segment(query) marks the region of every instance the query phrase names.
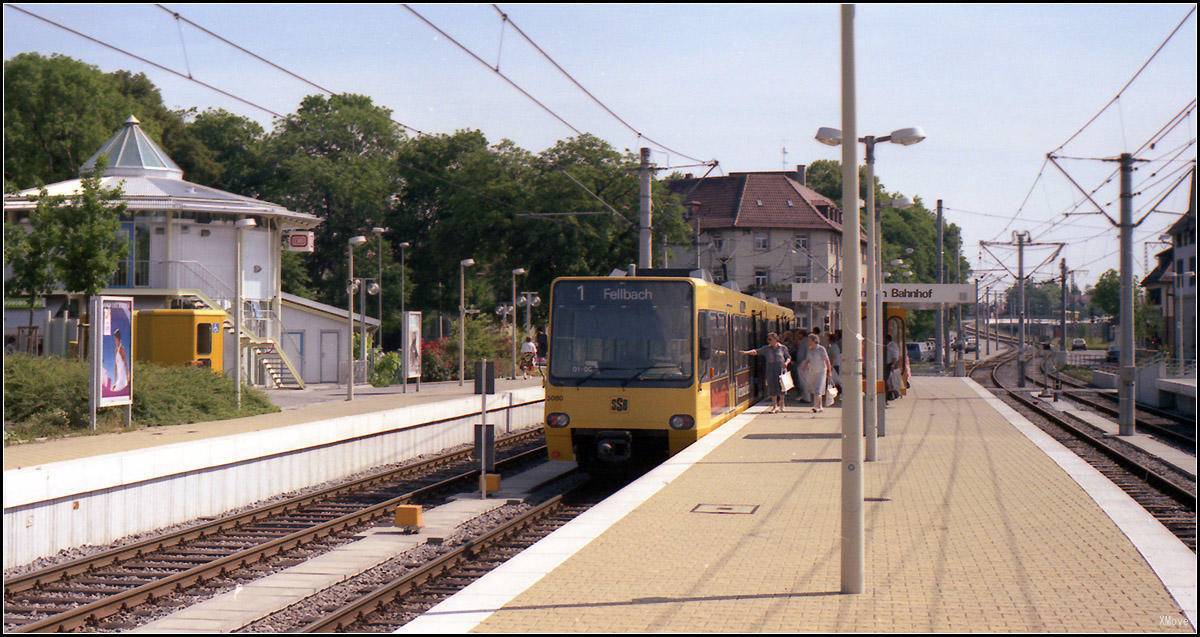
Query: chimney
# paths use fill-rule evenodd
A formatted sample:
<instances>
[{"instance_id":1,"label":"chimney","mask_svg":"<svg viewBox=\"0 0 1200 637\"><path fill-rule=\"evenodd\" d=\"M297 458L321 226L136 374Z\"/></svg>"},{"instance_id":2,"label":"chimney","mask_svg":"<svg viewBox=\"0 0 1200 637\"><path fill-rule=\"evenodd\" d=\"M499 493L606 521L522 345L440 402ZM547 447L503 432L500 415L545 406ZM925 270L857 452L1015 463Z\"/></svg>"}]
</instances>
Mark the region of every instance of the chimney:
<instances>
[{"instance_id":1,"label":"chimney","mask_svg":"<svg viewBox=\"0 0 1200 637\"><path fill-rule=\"evenodd\" d=\"M806 178L806 165L802 164L796 164L795 180L802 185L807 187Z\"/></svg>"}]
</instances>

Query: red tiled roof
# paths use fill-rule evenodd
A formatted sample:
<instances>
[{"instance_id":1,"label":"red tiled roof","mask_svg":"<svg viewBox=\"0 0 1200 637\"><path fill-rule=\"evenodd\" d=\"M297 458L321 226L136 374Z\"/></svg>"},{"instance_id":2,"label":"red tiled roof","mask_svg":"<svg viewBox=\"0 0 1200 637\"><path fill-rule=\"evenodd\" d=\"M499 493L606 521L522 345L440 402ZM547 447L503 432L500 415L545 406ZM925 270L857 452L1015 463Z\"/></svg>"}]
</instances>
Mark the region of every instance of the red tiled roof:
<instances>
[{"instance_id":1,"label":"red tiled roof","mask_svg":"<svg viewBox=\"0 0 1200 637\"><path fill-rule=\"evenodd\" d=\"M774 171L775 172L733 173L725 177L711 177L703 179L682 179L670 183L669 187L674 193L687 196L687 200L700 202L700 225L702 230L714 228L785 228L831 230L841 233L841 223L826 216L840 217L840 212L834 202L796 181L793 173Z\"/></svg>"}]
</instances>

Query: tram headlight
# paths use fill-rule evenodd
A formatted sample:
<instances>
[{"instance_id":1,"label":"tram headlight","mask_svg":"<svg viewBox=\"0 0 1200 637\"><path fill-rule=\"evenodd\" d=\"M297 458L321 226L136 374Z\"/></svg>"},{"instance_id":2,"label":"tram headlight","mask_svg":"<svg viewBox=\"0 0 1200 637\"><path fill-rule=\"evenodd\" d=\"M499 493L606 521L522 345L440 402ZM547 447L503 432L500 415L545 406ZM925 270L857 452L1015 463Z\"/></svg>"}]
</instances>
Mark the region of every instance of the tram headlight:
<instances>
[{"instance_id":1,"label":"tram headlight","mask_svg":"<svg viewBox=\"0 0 1200 637\"><path fill-rule=\"evenodd\" d=\"M556 412L548 415L546 421L548 426L552 428L562 428L567 426L570 421L570 417L565 413Z\"/></svg>"},{"instance_id":2,"label":"tram headlight","mask_svg":"<svg viewBox=\"0 0 1200 637\"><path fill-rule=\"evenodd\" d=\"M694 419L689 415L683 414L679 414L670 417L668 423L671 428L677 430L684 430L691 429L694 425Z\"/></svg>"}]
</instances>

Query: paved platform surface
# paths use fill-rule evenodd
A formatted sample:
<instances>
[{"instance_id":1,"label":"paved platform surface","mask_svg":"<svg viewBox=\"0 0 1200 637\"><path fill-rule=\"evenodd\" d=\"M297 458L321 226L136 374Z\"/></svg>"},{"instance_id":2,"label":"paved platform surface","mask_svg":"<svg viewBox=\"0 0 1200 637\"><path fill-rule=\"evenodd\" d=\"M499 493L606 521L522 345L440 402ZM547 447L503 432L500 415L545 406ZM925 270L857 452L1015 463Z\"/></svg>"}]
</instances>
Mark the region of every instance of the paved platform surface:
<instances>
[{"instance_id":1,"label":"paved platform surface","mask_svg":"<svg viewBox=\"0 0 1200 637\"><path fill-rule=\"evenodd\" d=\"M966 378L914 378L911 393L889 409L888 437L880 439L881 461L865 465L867 591L856 596L839 593L840 459L840 411L741 416L613 497L628 504L604 503L405 627L402 632L761 632L765 631L950 632L1153 632L1193 630L1180 604L1195 614L1195 555L1106 479ZM696 513L702 503L746 508L747 513Z\"/></svg>"},{"instance_id":2,"label":"paved platform surface","mask_svg":"<svg viewBox=\"0 0 1200 637\"><path fill-rule=\"evenodd\" d=\"M453 383L424 384L418 393L411 384L407 394L356 387L355 401L328 400L278 412L242 418L159 427L153 427L124 432L65 438L5 447L3 457L4 470L178 443L288 426L433 402L472 395L473 387L470 383L461 387ZM523 381L496 380L496 390L498 394L514 389L540 386L542 381L537 378Z\"/></svg>"}]
</instances>

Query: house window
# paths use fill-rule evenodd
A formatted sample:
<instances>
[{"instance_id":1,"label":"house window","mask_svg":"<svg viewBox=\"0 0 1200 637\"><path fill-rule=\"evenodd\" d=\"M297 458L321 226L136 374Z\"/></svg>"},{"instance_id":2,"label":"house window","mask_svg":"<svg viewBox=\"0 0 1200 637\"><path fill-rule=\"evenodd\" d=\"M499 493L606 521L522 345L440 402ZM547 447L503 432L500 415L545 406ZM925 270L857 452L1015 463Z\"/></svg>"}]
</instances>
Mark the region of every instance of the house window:
<instances>
[{"instance_id":1,"label":"house window","mask_svg":"<svg viewBox=\"0 0 1200 637\"><path fill-rule=\"evenodd\" d=\"M769 235L766 233L759 233L755 235L755 248L758 250L769 250Z\"/></svg>"},{"instance_id":2,"label":"house window","mask_svg":"<svg viewBox=\"0 0 1200 637\"><path fill-rule=\"evenodd\" d=\"M806 234L798 234L793 237L794 247L798 250L802 250L807 251L809 247L809 236Z\"/></svg>"},{"instance_id":3,"label":"house window","mask_svg":"<svg viewBox=\"0 0 1200 637\"><path fill-rule=\"evenodd\" d=\"M754 285L760 287L765 287L769 282L769 270L766 268L756 268L754 275Z\"/></svg>"},{"instance_id":4,"label":"house window","mask_svg":"<svg viewBox=\"0 0 1200 637\"><path fill-rule=\"evenodd\" d=\"M722 237L712 236L712 242L713 248L719 253L724 251L725 245L725 241Z\"/></svg>"},{"instance_id":5,"label":"house window","mask_svg":"<svg viewBox=\"0 0 1200 637\"><path fill-rule=\"evenodd\" d=\"M804 268L796 268L794 273L795 281L801 283L807 283L811 282L811 270L806 267Z\"/></svg>"}]
</instances>

